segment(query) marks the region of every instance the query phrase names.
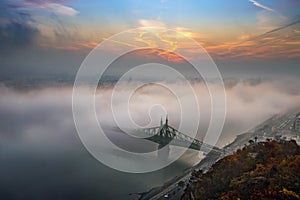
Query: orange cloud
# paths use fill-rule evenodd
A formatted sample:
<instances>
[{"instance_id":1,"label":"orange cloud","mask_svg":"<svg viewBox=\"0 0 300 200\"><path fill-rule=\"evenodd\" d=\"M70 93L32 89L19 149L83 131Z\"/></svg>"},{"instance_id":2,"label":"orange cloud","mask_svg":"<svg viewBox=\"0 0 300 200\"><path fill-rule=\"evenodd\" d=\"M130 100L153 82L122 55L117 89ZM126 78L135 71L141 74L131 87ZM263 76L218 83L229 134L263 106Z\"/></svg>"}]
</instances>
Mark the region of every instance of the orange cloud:
<instances>
[{"instance_id":1,"label":"orange cloud","mask_svg":"<svg viewBox=\"0 0 300 200\"><path fill-rule=\"evenodd\" d=\"M182 62L183 58L173 53L176 51L183 51L189 55L194 55L200 50L184 39L185 37L192 38L198 42L202 46L212 55L214 59L225 60L239 58L249 59L282 58L300 57L299 43L300 35L300 31L296 30L276 33L256 35L252 34L244 34L232 36L231 38L222 38L222 40L216 36L210 36L196 32L184 27L175 27L174 29L181 33L179 35L172 32L165 31L151 32L141 30L138 32L132 32L130 38L132 39L124 38L116 41L110 40L113 44L108 50L117 51L124 45L132 47L149 49L149 51L144 52L139 56L147 58L154 58L158 56L165 60L176 62ZM89 38L89 40L85 41L81 40L72 45L68 44L64 48L62 44L57 46L54 48L73 50L87 49L88 50L97 46L98 42L94 39ZM158 21L144 20L139 22L145 25L166 26ZM103 40L107 40L107 38L103 38ZM188 59L193 59L192 57Z\"/></svg>"}]
</instances>

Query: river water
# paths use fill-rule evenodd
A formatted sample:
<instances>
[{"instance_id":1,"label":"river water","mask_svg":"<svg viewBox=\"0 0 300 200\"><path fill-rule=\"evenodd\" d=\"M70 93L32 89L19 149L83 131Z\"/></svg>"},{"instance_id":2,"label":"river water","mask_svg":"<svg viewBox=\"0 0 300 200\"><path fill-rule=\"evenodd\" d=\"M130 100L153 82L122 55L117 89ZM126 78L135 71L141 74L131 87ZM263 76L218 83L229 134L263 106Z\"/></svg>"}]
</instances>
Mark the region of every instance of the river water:
<instances>
[{"instance_id":1,"label":"river water","mask_svg":"<svg viewBox=\"0 0 300 200\"><path fill-rule=\"evenodd\" d=\"M168 180L181 173L190 166L199 161L198 153L189 149L180 160L161 170L149 173L139 174L135 174L120 172L110 168L102 164L91 156L82 145L76 133L64 138L54 134L53 137L42 138L38 139L37 137L24 139L20 138L3 138L0 143L0 187L1 199L41 199L46 200L73 199L136 199L137 195L128 195L131 193L144 192L154 187L159 186Z\"/></svg>"}]
</instances>

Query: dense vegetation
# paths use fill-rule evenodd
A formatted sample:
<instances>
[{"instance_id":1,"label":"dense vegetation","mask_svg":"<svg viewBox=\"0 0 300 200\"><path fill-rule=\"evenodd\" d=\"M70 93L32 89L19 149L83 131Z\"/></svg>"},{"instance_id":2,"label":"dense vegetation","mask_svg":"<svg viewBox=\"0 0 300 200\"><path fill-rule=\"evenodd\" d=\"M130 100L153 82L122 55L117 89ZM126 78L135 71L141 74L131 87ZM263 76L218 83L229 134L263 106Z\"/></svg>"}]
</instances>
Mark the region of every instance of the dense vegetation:
<instances>
[{"instance_id":1,"label":"dense vegetation","mask_svg":"<svg viewBox=\"0 0 300 200\"><path fill-rule=\"evenodd\" d=\"M278 199L287 200L300 199L300 148L295 141L272 141L256 143L250 140L250 145L246 146L242 150L238 150L235 154L225 157L212 166L212 167L208 172L204 173L201 170L193 173L192 182L187 188L183 196L183 200L192 199L221 199L219 200L246 199L254 200L261 199Z\"/></svg>"}]
</instances>

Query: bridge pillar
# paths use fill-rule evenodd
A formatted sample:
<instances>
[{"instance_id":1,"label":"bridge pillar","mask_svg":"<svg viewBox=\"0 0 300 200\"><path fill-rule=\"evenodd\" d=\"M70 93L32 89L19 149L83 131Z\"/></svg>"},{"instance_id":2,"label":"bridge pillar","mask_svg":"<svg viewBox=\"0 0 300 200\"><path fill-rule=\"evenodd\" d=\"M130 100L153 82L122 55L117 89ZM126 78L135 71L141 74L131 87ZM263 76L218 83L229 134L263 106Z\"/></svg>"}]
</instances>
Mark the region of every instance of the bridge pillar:
<instances>
[{"instance_id":1,"label":"bridge pillar","mask_svg":"<svg viewBox=\"0 0 300 200\"><path fill-rule=\"evenodd\" d=\"M158 159L162 161L164 161L168 160L170 149L169 145L165 147L163 146L165 145L159 144L158 146L158 150L161 150L157 152ZM161 148L163 148L164 147L163 151Z\"/></svg>"}]
</instances>

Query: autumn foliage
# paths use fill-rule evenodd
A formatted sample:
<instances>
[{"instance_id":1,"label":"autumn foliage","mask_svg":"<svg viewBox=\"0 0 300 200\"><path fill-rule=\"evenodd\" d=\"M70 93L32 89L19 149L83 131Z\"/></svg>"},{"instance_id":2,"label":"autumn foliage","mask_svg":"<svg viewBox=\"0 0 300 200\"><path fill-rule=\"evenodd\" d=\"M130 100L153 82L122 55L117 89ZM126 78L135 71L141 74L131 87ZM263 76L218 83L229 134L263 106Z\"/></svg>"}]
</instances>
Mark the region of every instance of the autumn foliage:
<instances>
[{"instance_id":1,"label":"autumn foliage","mask_svg":"<svg viewBox=\"0 0 300 200\"><path fill-rule=\"evenodd\" d=\"M252 143L241 150L238 150L235 154L225 157L214 164L210 170L204 173L201 170L193 173L193 181L187 188L182 198L183 200L194 199L218 199L222 200L243 199L255 200L260 199L278 199L287 200L300 199L300 148L295 141L267 141L269 142Z\"/></svg>"}]
</instances>

